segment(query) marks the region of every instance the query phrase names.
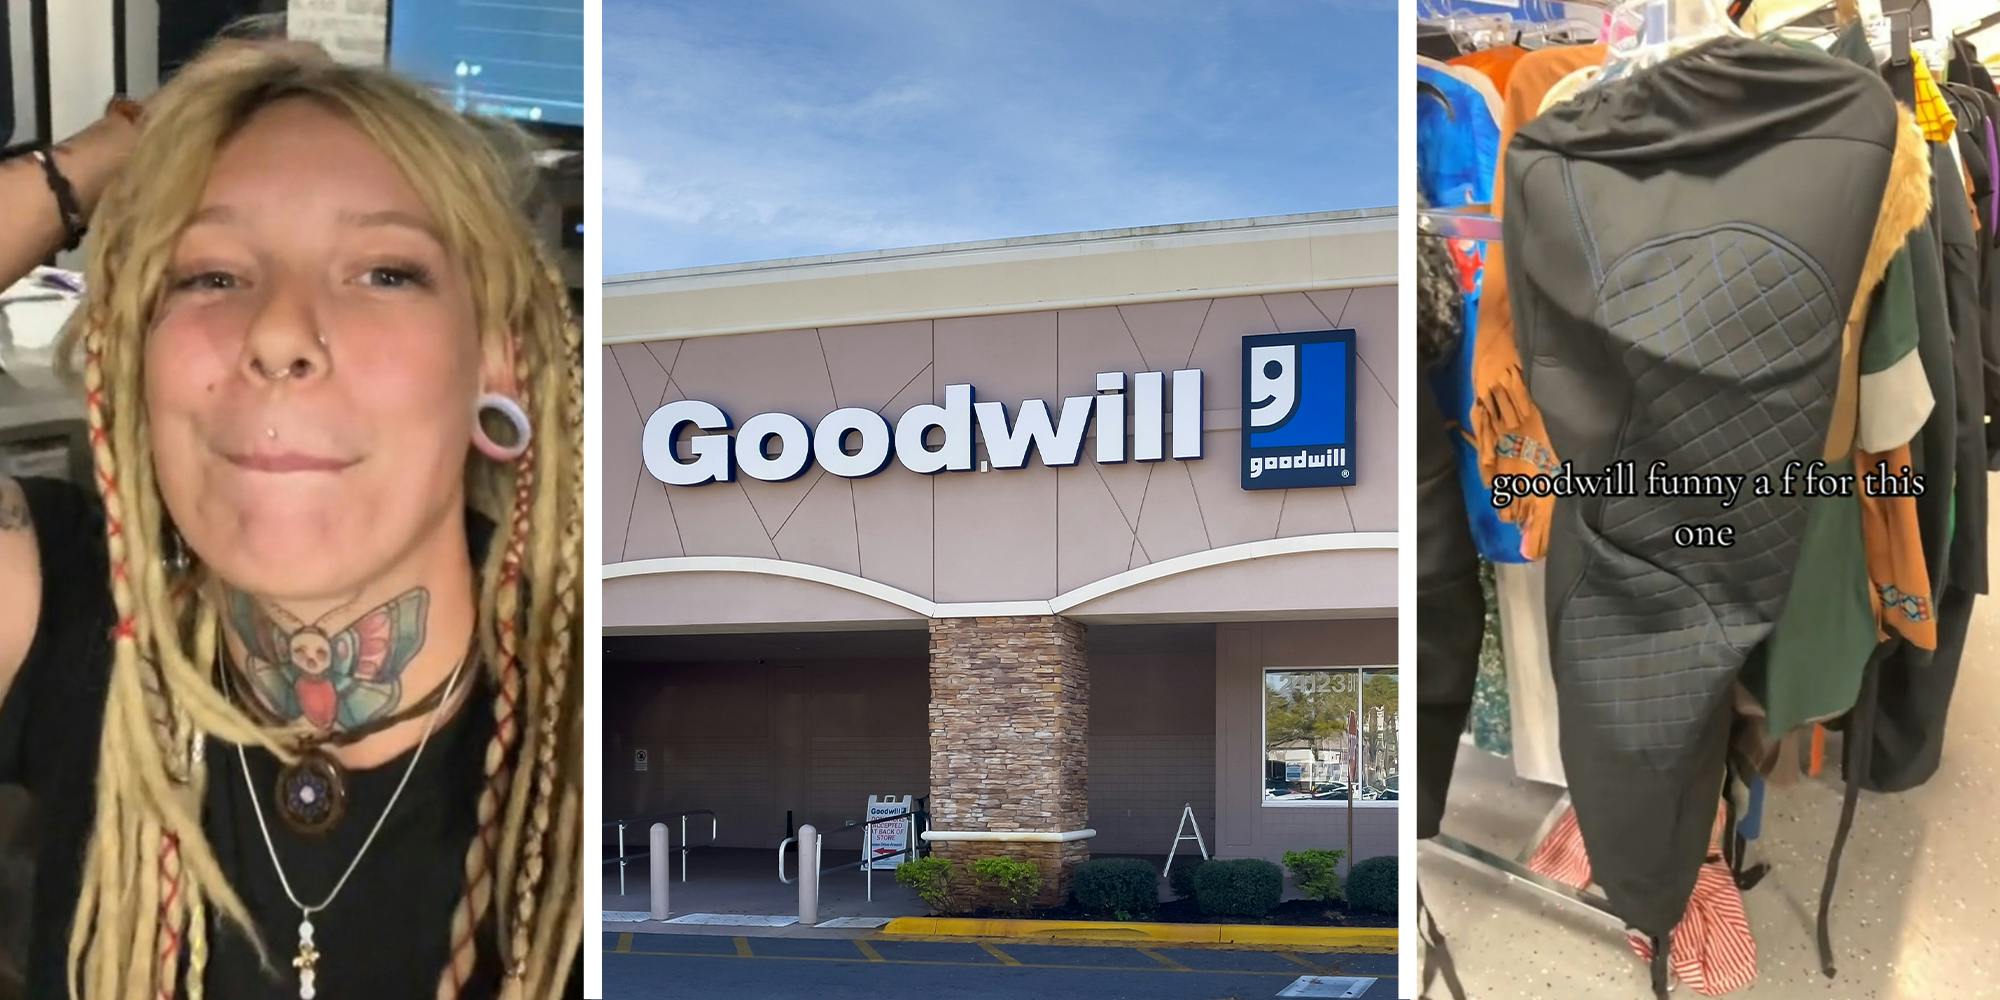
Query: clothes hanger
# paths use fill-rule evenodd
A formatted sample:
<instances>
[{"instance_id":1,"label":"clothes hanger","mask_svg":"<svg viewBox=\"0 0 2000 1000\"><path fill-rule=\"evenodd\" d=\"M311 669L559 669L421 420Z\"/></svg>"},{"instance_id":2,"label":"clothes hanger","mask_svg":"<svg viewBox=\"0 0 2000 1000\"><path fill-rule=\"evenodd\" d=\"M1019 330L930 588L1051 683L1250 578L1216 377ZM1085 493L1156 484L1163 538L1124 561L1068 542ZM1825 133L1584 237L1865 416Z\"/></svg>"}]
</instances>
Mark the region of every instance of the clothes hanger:
<instances>
[{"instance_id":1,"label":"clothes hanger","mask_svg":"<svg viewBox=\"0 0 2000 1000\"><path fill-rule=\"evenodd\" d=\"M1517 43L1530 48L1554 45L1584 44L1597 40L1601 30L1601 23L1577 18L1571 17L1555 21L1529 23L1520 29Z\"/></svg>"},{"instance_id":2,"label":"clothes hanger","mask_svg":"<svg viewBox=\"0 0 2000 1000\"><path fill-rule=\"evenodd\" d=\"M1620 0L1609 12L1604 39L1608 46L1607 58L1597 82L1618 78L1724 36L1749 37L1729 16L1721 0Z\"/></svg>"},{"instance_id":3,"label":"clothes hanger","mask_svg":"<svg viewBox=\"0 0 2000 1000\"><path fill-rule=\"evenodd\" d=\"M1453 15L1440 19L1432 19L1428 23L1440 26L1451 35L1463 53L1476 51L1511 42L1516 29L1512 19L1503 15Z\"/></svg>"}]
</instances>

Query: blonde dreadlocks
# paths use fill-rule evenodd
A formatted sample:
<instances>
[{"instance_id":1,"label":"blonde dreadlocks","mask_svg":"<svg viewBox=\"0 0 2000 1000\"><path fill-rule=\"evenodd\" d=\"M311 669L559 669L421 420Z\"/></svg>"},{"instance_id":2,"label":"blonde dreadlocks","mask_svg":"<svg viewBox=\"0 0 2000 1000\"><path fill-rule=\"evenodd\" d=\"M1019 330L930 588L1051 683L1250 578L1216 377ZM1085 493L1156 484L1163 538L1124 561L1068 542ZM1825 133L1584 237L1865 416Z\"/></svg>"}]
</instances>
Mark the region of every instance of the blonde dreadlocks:
<instances>
[{"instance_id":1,"label":"blonde dreadlocks","mask_svg":"<svg viewBox=\"0 0 2000 1000\"><path fill-rule=\"evenodd\" d=\"M570 312L565 284L536 242L519 207L532 187L532 168L511 155L495 130L455 114L417 86L379 70L339 65L308 51L239 46L193 63L150 104L138 149L99 207L88 267L88 297L65 335L73 368L79 352L96 478L105 508L110 572L117 622L91 834L69 948L69 992L93 1000L174 996L184 954L188 996L201 997L208 907L245 931L262 953L246 907L224 877L199 821L207 775L200 748L204 737L264 748L290 761L283 732L262 728L216 690L218 595L201 568L175 572L164 558L170 530L156 482L142 396L144 341L162 303L171 251L200 198L221 146L259 110L279 100L307 98L345 117L395 163L438 221L446 251L465 267L482 338L511 337L522 403L537 431L528 453L503 467L467 450L467 502L497 523L497 532L479 574L478 663L491 680L495 721L477 794L477 830L464 857L464 890L449 927L450 960L438 973L437 997L457 997L483 948L500 956L508 997L555 997L569 976L584 921L575 860L581 848L581 684L571 682L580 665L582 423L581 332ZM491 912L498 940L478 940L477 929Z\"/></svg>"}]
</instances>

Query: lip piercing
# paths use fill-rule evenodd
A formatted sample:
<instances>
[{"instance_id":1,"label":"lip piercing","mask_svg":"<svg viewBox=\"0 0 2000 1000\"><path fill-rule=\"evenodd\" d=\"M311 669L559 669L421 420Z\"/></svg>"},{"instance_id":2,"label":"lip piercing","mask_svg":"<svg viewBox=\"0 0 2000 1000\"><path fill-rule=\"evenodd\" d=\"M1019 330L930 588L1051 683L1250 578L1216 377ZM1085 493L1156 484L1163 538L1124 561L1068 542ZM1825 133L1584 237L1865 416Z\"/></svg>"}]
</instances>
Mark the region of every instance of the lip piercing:
<instances>
[{"instance_id":1,"label":"lip piercing","mask_svg":"<svg viewBox=\"0 0 2000 1000\"><path fill-rule=\"evenodd\" d=\"M267 430L267 438L271 440L276 440L277 434L275 427L269 427Z\"/></svg>"}]
</instances>

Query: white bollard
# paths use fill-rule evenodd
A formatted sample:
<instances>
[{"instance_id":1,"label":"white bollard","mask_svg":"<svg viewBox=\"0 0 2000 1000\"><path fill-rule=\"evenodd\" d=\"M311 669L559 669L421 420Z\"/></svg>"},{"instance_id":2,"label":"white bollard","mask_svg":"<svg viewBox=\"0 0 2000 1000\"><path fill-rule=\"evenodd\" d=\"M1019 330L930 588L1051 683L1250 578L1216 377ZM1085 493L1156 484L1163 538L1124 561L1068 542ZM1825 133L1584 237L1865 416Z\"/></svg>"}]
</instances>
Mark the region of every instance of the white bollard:
<instances>
[{"instance_id":1,"label":"white bollard","mask_svg":"<svg viewBox=\"0 0 2000 1000\"><path fill-rule=\"evenodd\" d=\"M661 821L651 825L649 858L651 871L651 919L665 920L669 913L669 896L671 865L671 857L668 846L669 834L667 825Z\"/></svg>"},{"instance_id":2,"label":"white bollard","mask_svg":"<svg viewBox=\"0 0 2000 1000\"><path fill-rule=\"evenodd\" d=\"M799 920L801 924L811 926L817 923L818 888L820 863L820 838L814 826L807 824L798 828L799 860Z\"/></svg>"}]
</instances>

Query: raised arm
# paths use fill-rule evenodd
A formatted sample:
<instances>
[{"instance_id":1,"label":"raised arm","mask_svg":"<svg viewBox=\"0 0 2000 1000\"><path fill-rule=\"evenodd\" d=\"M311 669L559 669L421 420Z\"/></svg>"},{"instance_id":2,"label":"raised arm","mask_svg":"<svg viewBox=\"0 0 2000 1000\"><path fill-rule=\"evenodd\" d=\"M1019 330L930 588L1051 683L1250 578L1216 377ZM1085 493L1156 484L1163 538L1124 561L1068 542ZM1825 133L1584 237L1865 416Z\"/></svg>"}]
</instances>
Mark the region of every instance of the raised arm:
<instances>
[{"instance_id":1,"label":"raised arm","mask_svg":"<svg viewBox=\"0 0 2000 1000\"><path fill-rule=\"evenodd\" d=\"M66 240L66 231L46 173L33 156L22 155L0 162L0 217L8 221L0 230L0 289L30 273L35 266L61 249ZM106 188L133 148L139 127L120 113L111 113L53 149L54 164L74 189L82 215L88 220Z\"/></svg>"}]
</instances>

